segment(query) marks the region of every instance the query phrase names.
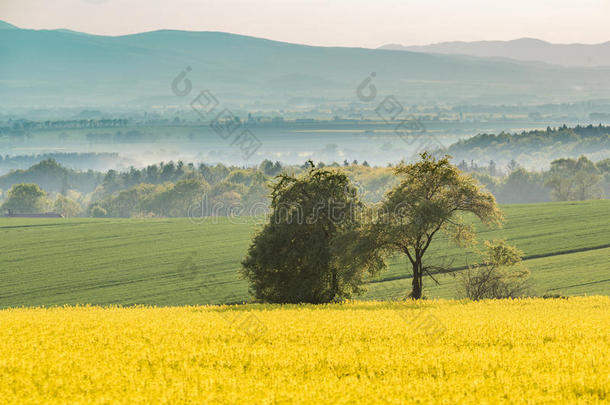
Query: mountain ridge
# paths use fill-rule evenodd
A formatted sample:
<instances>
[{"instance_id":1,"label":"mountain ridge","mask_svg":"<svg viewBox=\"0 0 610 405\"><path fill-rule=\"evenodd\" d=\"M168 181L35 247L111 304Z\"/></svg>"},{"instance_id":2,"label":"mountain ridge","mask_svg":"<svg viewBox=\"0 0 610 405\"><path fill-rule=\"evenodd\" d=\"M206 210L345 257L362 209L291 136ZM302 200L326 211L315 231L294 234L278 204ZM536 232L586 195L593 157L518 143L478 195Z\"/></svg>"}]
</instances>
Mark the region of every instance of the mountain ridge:
<instances>
[{"instance_id":1,"label":"mountain ridge","mask_svg":"<svg viewBox=\"0 0 610 405\"><path fill-rule=\"evenodd\" d=\"M14 25L4 21L0 20L0 29L20 29Z\"/></svg>"},{"instance_id":2,"label":"mountain ridge","mask_svg":"<svg viewBox=\"0 0 610 405\"><path fill-rule=\"evenodd\" d=\"M398 44L387 44L377 48L390 50L445 54L446 55L467 55L485 58L502 58L525 62L540 62L568 67L610 67L610 41L594 44L573 43L559 44L534 38L526 37L507 41L494 40L476 41L452 41L416 46L406 46Z\"/></svg>"},{"instance_id":3,"label":"mountain ridge","mask_svg":"<svg viewBox=\"0 0 610 405\"><path fill-rule=\"evenodd\" d=\"M267 105L275 108L290 105L290 100L314 99L328 105L356 103L364 104L356 96L356 87L375 71L375 85L380 95L377 104L386 96L393 95L405 103L464 102L496 103L539 102L547 100L576 100L585 97L606 97L610 94L609 69L564 68L559 66L544 66L516 61L504 61L461 55L448 55L379 49L311 46L215 31L158 30L120 36L95 35L66 30L35 30L15 28L0 30L0 51L6 56L0 64L0 105L68 105L95 106L114 104L176 104L187 105L199 90L209 89L224 102L242 105ZM187 66L191 67L188 77L193 87L193 94L182 99L171 92L171 83Z\"/></svg>"}]
</instances>

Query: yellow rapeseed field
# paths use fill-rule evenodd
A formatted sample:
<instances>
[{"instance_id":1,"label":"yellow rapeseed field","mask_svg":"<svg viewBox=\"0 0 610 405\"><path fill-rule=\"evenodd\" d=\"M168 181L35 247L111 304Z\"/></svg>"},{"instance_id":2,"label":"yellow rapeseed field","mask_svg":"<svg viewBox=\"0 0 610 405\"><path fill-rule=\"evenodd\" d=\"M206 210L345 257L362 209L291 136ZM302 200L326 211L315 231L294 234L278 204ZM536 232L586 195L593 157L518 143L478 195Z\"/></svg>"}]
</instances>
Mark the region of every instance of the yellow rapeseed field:
<instances>
[{"instance_id":1,"label":"yellow rapeseed field","mask_svg":"<svg viewBox=\"0 0 610 405\"><path fill-rule=\"evenodd\" d=\"M198 403L251 404L446 403L496 404L501 403L608 403L610 399L610 297L586 297L554 300L534 299L477 302L439 301L389 303L359 302L321 306L271 306L135 308L72 307L44 309L10 309L0 311L0 403L95 403Z\"/></svg>"}]
</instances>

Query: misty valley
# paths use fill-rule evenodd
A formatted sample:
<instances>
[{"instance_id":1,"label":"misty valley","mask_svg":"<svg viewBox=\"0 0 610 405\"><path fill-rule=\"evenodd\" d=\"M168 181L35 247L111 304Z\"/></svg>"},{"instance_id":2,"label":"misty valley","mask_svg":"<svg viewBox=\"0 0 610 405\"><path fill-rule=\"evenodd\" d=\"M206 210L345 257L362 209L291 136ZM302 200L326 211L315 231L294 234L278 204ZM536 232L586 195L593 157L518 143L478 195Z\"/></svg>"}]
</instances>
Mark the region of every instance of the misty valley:
<instances>
[{"instance_id":1,"label":"misty valley","mask_svg":"<svg viewBox=\"0 0 610 405\"><path fill-rule=\"evenodd\" d=\"M274 1L107 0L0 0L0 23L0 404L603 404L610 399L610 42L607 38L608 2L544 2L540 0L433 2Z\"/></svg>"}]
</instances>

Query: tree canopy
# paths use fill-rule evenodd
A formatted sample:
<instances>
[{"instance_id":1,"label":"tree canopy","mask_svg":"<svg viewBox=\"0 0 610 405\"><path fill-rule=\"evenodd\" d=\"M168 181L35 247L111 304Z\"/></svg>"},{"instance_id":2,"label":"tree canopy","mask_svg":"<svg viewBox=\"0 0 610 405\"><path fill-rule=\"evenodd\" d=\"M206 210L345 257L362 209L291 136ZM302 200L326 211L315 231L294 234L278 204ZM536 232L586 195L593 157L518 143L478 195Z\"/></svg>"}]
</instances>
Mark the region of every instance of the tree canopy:
<instances>
[{"instance_id":1,"label":"tree canopy","mask_svg":"<svg viewBox=\"0 0 610 405\"><path fill-rule=\"evenodd\" d=\"M20 213L37 213L43 211L46 207L48 203L46 198L46 194L37 184L22 183L13 186L8 193L8 198L2 206L3 210L13 210Z\"/></svg>"},{"instance_id":2,"label":"tree canopy","mask_svg":"<svg viewBox=\"0 0 610 405\"><path fill-rule=\"evenodd\" d=\"M243 262L242 276L249 281L251 291L256 298L269 302L295 303L300 302L321 303L348 298L361 291L364 276L367 272L373 274L380 270L383 263L376 255L373 249L364 249L363 244L367 241L358 237L361 229L360 212L363 206L356 189L344 173L311 167L306 173L298 176L283 174L277 177L271 192L271 213L267 223L254 239Z\"/></svg>"},{"instance_id":3,"label":"tree canopy","mask_svg":"<svg viewBox=\"0 0 610 405\"><path fill-rule=\"evenodd\" d=\"M431 274L431 269L424 264L424 256L439 232L447 234L456 244L465 245L473 243L475 235L473 226L465 221L462 214L469 213L474 214L483 224L500 225L503 217L492 194L482 189L475 179L460 172L458 168L450 163L448 156L437 159L429 153L422 153L420 161L412 164L399 164L394 171L400 180L399 184L390 190L382 204L380 214L370 229L379 247L389 252L398 252L406 255L411 265L413 274L411 297L415 299L423 298L423 274Z\"/></svg>"}]
</instances>

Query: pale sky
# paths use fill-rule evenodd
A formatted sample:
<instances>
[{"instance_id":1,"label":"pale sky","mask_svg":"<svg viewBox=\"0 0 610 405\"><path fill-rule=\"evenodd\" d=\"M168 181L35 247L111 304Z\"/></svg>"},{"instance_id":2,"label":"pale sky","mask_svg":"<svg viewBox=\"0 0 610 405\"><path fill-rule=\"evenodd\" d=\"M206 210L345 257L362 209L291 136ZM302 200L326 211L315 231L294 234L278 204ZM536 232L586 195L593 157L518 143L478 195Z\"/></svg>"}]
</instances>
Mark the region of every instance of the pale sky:
<instances>
[{"instance_id":1,"label":"pale sky","mask_svg":"<svg viewBox=\"0 0 610 405\"><path fill-rule=\"evenodd\" d=\"M119 35L167 28L200 31L221 31L311 45L376 47L389 43L416 45L455 40L507 40L525 37L533 37L556 43L597 43L610 41L610 0L444 0L281 0L0 0L0 19L23 28L44 29L65 28L94 34Z\"/></svg>"}]
</instances>

